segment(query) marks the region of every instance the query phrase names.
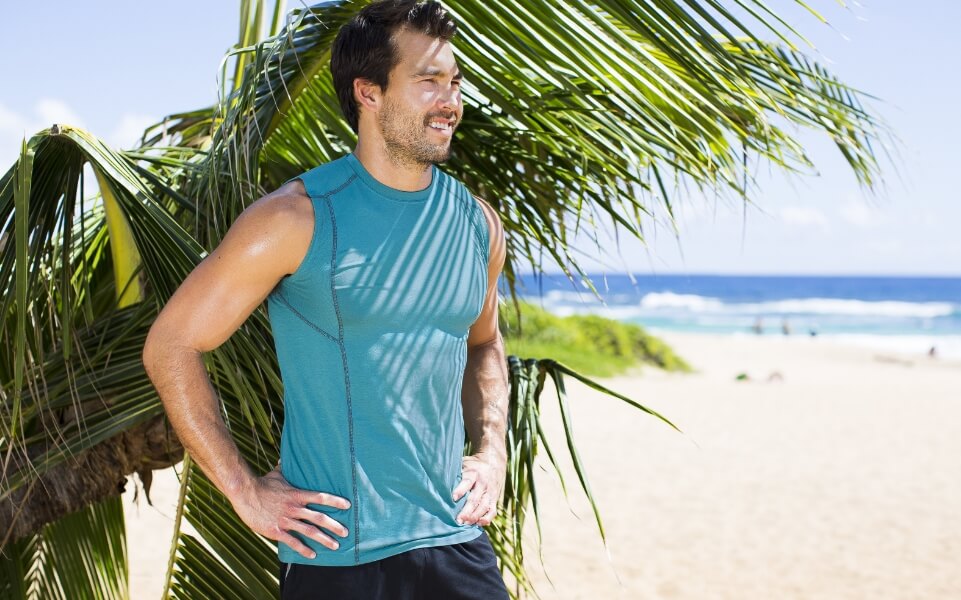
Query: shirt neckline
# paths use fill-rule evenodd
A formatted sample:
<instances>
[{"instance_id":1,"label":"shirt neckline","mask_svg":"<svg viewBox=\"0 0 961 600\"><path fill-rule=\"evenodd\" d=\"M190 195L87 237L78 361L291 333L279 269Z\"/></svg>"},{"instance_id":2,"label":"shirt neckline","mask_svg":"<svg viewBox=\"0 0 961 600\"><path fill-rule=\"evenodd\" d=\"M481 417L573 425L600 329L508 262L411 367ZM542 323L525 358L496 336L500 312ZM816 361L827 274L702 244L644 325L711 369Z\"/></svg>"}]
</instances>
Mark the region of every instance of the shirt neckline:
<instances>
[{"instance_id":1,"label":"shirt neckline","mask_svg":"<svg viewBox=\"0 0 961 600\"><path fill-rule=\"evenodd\" d=\"M363 165L353 152L346 154L347 162L360 179L371 189L376 193L398 201L411 202L424 202L430 197L438 183L439 177L439 170L435 164L431 164L431 181L429 185L421 190L411 191L400 190L385 184L376 179Z\"/></svg>"}]
</instances>

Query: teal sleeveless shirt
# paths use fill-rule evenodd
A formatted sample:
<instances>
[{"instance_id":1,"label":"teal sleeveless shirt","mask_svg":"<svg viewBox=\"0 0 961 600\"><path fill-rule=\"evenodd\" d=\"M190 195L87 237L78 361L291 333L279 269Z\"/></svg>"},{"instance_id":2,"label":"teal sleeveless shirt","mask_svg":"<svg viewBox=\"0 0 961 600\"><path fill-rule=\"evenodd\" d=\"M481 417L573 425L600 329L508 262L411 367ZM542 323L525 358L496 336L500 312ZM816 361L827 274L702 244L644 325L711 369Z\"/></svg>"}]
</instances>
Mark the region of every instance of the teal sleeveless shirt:
<instances>
[{"instance_id":1,"label":"teal sleeveless shirt","mask_svg":"<svg viewBox=\"0 0 961 600\"><path fill-rule=\"evenodd\" d=\"M317 552L312 560L279 542L280 561L329 566L357 565L416 548L456 544L471 540L482 534L481 526L455 522L470 494L454 502L451 494L460 480L465 432L461 400L468 330L482 310L488 279L489 231L481 208L464 185L432 164L431 185L419 191L402 191L378 182L352 153L299 175L314 206L314 232L305 256L295 272L282 278L266 299L283 384L285 413L281 439L281 470L288 482L298 488L333 493L352 502L349 510L309 503L307 507L330 515L350 531L346 539L321 528L341 545L335 551L296 532L290 532Z\"/></svg>"}]
</instances>

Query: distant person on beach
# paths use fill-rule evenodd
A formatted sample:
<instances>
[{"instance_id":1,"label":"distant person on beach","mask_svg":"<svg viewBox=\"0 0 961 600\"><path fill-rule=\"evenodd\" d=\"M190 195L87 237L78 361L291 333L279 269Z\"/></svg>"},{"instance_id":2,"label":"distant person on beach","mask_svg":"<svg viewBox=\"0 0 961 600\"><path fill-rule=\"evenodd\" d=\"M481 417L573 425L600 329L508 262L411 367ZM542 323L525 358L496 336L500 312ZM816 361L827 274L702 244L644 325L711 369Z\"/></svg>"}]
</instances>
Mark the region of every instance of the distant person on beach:
<instances>
[{"instance_id":1,"label":"distant person on beach","mask_svg":"<svg viewBox=\"0 0 961 600\"><path fill-rule=\"evenodd\" d=\"M763 322L762 318L758 317L755 322L752 328L753 333L759 335L763 334Z\"/></svg>"},{"instance_id":2,"label":"distant person on beach","mask_svg":"<svg viewBox=\"0 0 961 600\"><path fill-rule=\"evenodd\" d=\"M497 211L436 165L449 160L453 132L462 120L461 76L450 40L457 26L439 2L387 1L370 3L340 29L330 51L333 82L342 110L359 141L351 153L310 169L248 206L232 225L217 248L194 269L159 314L148 335L142 358L176 433L194 461L229 500L238 516L255 532L278 542L280 598L396 599L411 598L508 599L508 594L485 528L495 518L506 477L507 368L498 323L497 281L505 260L505 235ZM225 424L201 355L223 344L265 299L284 385L284 420L278 466L261 476L243 459ZM463 457L465 426L474 454Z\"/></svg>"},{"instance_id":3,"label":"distant person on beach","mask_svg":"<svg viewBox=\"0 0 961 600\"><path fill-rule=\"evenodd\" d=\"M782 322L782 333L785 335L790 335L792 331L791 328L789 321L785 318Z\"/></svg>"}]
</instances>

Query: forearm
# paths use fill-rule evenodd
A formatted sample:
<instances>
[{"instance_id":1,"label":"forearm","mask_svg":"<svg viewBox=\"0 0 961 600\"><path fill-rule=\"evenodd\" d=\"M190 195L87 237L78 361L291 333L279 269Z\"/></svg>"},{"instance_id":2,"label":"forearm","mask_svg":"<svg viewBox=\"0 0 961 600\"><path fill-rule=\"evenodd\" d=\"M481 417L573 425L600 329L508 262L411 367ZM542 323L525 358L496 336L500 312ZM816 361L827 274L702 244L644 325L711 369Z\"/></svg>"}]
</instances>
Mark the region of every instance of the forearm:
<instances>
[{"instance_id":1,"label":"forearm","mask_svg":"<svg viewBox=\"0 0 961 600\"><path fill-rule=\"evenodd\" d=\"M465 425L475 453L482 453L506 462L506 430L509 406L507 367L502 338L498 332L496 339L486 344L468 348L467 364L465 369L462 393L462 402Z\"/></svg>"},{"instance_id":2,"label":"forearm","mask_svg":"<svg viewBox=\"0 0 961 600\"><path fill-rule=\"evenodd\" d=\"M157 390L171 424L183 446L206 475L231 501L245 490L255 477L248 464L242 457L225 424L219 408L220 402L211 383L200 352L192 349L167 345L148 347L144 353L144 363L148 376Z\"/></svg>"}]
</instances>

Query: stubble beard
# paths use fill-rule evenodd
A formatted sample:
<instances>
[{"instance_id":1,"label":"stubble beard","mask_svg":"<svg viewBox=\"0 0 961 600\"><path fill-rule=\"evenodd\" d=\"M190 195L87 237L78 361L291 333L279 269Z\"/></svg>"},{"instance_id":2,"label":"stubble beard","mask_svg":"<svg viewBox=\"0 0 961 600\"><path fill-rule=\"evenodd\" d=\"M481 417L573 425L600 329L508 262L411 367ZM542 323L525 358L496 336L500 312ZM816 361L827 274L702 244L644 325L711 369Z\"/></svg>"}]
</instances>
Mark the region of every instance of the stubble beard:
<instances>
[{"instance_id":1,"label":"stubble beard","mask_svg":"<svg viewBox=\"0 0 961 600\"><path fill-rule=\"evenodd\" d=\"M385 100L384 109L378 113L378 120L388 158L395 164L418 166L426 169L431 165L448 161L451 153L451 141L438 144L431 143L427 138L426 123L416 113L405 113L389 100Z\"/></svg>"}]
</instances>

